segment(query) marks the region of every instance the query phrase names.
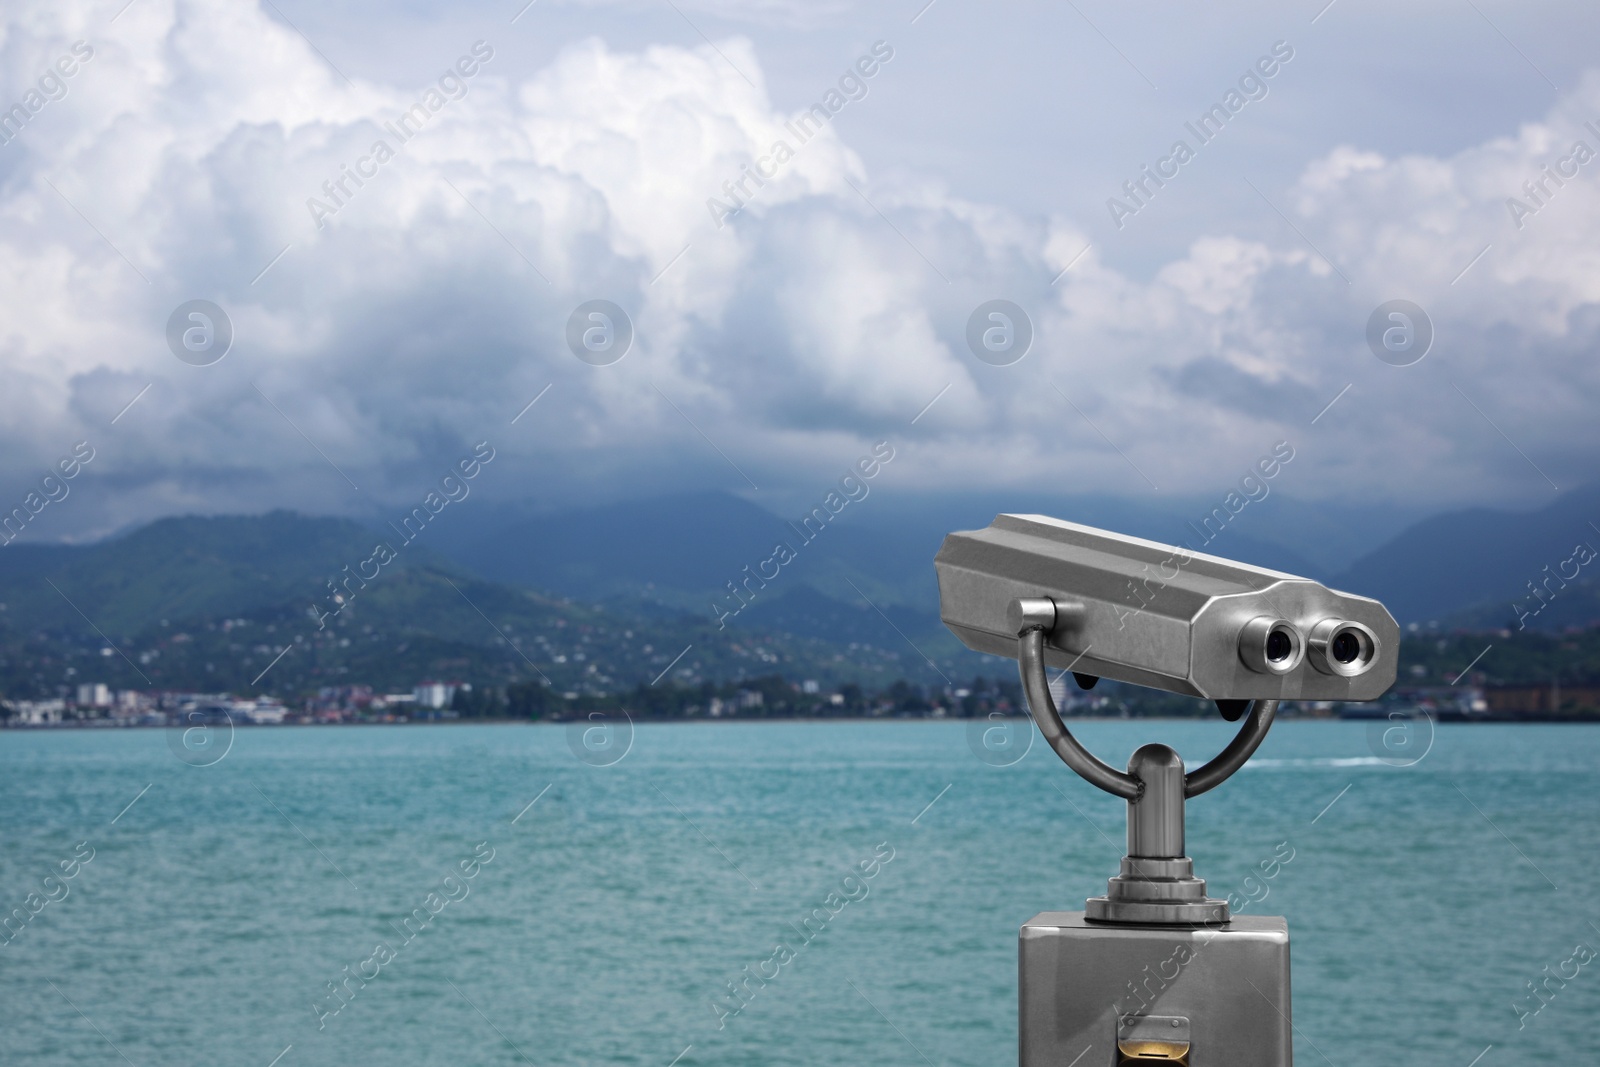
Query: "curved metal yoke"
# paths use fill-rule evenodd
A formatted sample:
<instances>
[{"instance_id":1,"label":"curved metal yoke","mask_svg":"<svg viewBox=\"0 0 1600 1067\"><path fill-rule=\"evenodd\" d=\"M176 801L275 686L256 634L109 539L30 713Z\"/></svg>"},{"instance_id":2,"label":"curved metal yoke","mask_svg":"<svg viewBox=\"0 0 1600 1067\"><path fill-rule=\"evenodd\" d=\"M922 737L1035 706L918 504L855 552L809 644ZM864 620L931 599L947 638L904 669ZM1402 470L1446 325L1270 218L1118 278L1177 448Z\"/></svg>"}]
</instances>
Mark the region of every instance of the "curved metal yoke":
<instances>
[{"instance_id":1,"label":"curved metal yoke","mask_svg":"<svg viewBox=\"0 0 1600 1067\"><path fill-rule=\"evenodd\" d=\"M1177 753L1165 745L1145 745L1133 755L1127 772L1116 770L1090 753L1067 729L1049 692L1044 660L1045 641L1050 630L1082 613L1082 606L1043 598L1020 598L1011 603L1007 620L1017 628L1019 675L1032 717L1047 741L1064 763L1092 785L1128 801L1128 849L1119 875L1110 880L1107 895L1087 900L1086 917L1099 921L1162 924L1204 924L1230 921L1227 902L1206 897L1204 880L1195 877L1184 844L1184 800L1213 789L1243 766L1262 743L1275 717L1277 700L1255 700L1238 734L1214 759L1187 774Z\"/></svg>"},{"instance_id":2,"label":"curved metal yoke","mask_svg":"<svg viewBox=\"0 0 1600 1067\"><path fill-rule=\"evenodd\" d=\"M1059 615L1073 615L1082 608L1072 604L1059 605L1049 598L1022 598L1013 602L1011 615L1018 623L1018 658L1021 683L1034 721L1059 758L1088 782L1105 791L1131 801L1138 799L1145 788L1139 778L1105 764L1081 745L1067 729L1050 694L1044 660L1045 636L1056 627ZM1255 700L1236 738L1208 763L1184 776L1184 797L1198 796L1220 784L1243 766L1263 741L1275 718L1277 700Z\"/></svg>"}]
</instances>

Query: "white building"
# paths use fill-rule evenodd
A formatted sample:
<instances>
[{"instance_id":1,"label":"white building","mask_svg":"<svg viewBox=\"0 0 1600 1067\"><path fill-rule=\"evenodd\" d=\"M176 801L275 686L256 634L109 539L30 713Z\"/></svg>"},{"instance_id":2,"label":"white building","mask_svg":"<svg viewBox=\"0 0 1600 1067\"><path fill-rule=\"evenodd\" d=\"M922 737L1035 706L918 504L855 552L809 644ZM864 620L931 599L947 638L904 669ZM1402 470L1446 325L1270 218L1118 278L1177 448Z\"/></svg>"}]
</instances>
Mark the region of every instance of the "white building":
<instances>
[{"instance_id":1,"label":"white building","mask_svg":"<svg viewBox=\"0 0 1600 1067\"><path fill-rule=\"evenodd\" d=\"M76 686L76 704L81 707L110 707L113 700L108 686L102 683L89 683Z\"/></svg>"},{"instance_id":2,"label":"white building","mask_svg":"<svg viewBox=\"0 0 1600 1067\"><path fill-rule=\"evenodd\" d=\"M439 709L449 706L457 688L457 684L429 681L425 681L418 684L413 691L413 700L418 706Z\"/></svg>"},{"instance_id":3,"label":"white building","mask_svg":"<svg viewBox=\"0 0 1600 1067\"><path fill-rule=\"evenodd\" d=\"M18 701L11 703L15 713L15 723L26 725L44 725L61 722L66 703L60 699L40 701Z\"/></svg>"},{"instance_id":4,"label":"white building","mask_svg":"<svg viewBox=\"0 0 1600 1067\"><path fill-rule=\"evenodd\" d=\"M253 724L268 724L277 725L283 722L287 709L280 703L269 697L261 697L253 701L241 701L234 705L235 717Z\"/></svg>"}]
</instances>

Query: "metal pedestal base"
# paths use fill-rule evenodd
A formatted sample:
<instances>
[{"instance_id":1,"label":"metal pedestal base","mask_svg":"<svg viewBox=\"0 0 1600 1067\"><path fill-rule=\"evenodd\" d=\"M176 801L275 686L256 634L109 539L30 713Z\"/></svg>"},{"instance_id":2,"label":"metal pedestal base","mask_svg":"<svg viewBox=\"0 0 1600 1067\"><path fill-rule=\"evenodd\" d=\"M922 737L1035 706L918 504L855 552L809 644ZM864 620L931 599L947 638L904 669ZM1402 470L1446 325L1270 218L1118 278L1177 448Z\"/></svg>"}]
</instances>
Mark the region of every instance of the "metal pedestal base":
<instances>
[{"instance_id":1,"label":"metal pedestal base","mask_svg":"<svg viewBox=\"0 0 1600 1067\"><path fill-rule=\"evenodd\" d=\"M1026 595L1011 601L1006 626L1018 635L1017 656L1025 697L1042 734L1068 766L1092 785L1128 801L1127 853L1105 896L1088 899L1085 912L1043 912L1021 928L1019 952L1019 1038L1021 1067L1288 1067L1292 1064L1288 931L1282 917L1232 917L1227 902L1209 898L1185 850L1184 800L1207 792L1239 769L1259 746L1275 716L1276 700L1254 700L1246 724L1222 752L1196 771L1187 772L1178 753L1164 744L1146 744L1133 754L1124 773L1094 758L1068 731L1050 695L1043 662L1047 634L1082 636L1086 606Z\"/></svg>"},{"instance_id":2,"label":"metal pedestal base","mask_svg":"<svg viewBox=\"0 0 1600 1067\"><path fill-rule=\"evenodd\" d=\"M1098 922L1161 924L1220 924L1231 919L1227 901L1206 897L1206 881L1193 876L1193 863L1188 857L1173 859L1123 857L1121 873L1108 881L1108 894L1103 897L1089 898L1086 902L1086 918Z\"/></svg>"},{"instance_id":3,"label":"metal pedestal base","mask_svg":"<svg viewBox=\"0 0 1600 1067\"><path fill-rule=\"evenodd\" d=\"M1019 1062L1022 1067L1119 1067L1123 1064L1186 1064L1192 1067L1292 1067L1292 1042L1288 930L1282 917L1240 916L1216 926L1194 928L1090 923L1083 912L1044 912L1021 927L1019 945Z\"/></svg>"}]
</instances>

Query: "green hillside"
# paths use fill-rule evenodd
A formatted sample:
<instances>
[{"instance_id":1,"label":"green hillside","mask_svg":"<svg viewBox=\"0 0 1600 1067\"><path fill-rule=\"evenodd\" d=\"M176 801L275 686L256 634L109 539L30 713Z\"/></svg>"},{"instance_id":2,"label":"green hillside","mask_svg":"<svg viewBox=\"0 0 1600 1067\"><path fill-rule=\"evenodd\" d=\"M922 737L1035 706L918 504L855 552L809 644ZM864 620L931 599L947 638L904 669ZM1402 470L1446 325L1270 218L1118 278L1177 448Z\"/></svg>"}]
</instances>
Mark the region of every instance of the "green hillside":
<instances>
[{"instance_id":1,"label":"green hillside","mask_svg":"<svg viewBox=\"0 0 1600 1067\"><path fill-rule=\"evenodd\" d=\"M459 679L493 687L533 680L578 693L613 692L654 681L671 664L667 682L694 684L771 675L883 686L902 677L938 682L939 678L886 622L879 641L832 642L738 622L720 631L711 618L654 607L585 606L537 592L475 579L421 547L387 539L399 552L385 565L368 563L381 536L353 522L276 512L257 518L166 519L121 538L79 548L12 546L0 557L0 694L20 699L53 696L60 686L102 681L113 688L209 690L296 696L327 686L363 684L382 690L407 690L419 681ZM960 650L952 637L938 651L947 674L978 657ZM338 578L344 602L335 602L329 583Z\"/></svg>"},{"instance_id":2,"label":"green hillside","mask_svg":"<svg viewBox=\"0 0 1600 1067\"><path fill-rule=\"evenodd\" d=\"M865 604L849 605L796 590L756 604L720 630L708 612L686 614L645 597L588 604L477 578L425 548L426 534L407 547L396 534L386 541L400 551L382 565L369 562L382 535L353 522L276 512L258 517L168 519L121 537L88 546L10 546L0 551L0 698L54 697L66 687L98 682L116 689L225 691L294 699L331 686L368 685L379 691L407 691L422 680L465 681L482 691L536 683L552 692L599 696L648 689L724 687L758 679L816 680L824 690L853 684L875 694L903 681L936 693L979 676L1014 679L1013 663L964 651L946 630L931 635L890 604L887 619ZM1401 647L1400 685L1593 683L1600 680L1600 628L1557 634L1473 628L1455 631L1408 630ZM1204 713L1204 704L1119 686L1114 693L1135 712ZM1549 605L1551 614L1569 602L1581 613L1593 602L1593 586L1575 586ZM332 601L329 582L341 579L343 603Z\"/></svg>"},{"instance_id":3,"label":"green hillside","mask_svg":"<svg viewBox=\"0 0 1600 1067\"><path fill-rule=\"evenodd\" d=\"M79 610L110 636L130 636L159 621L236 614L302 598L308 603L326 596L326 582L370 555L377 537L369 530L349 520L307 517L283 510L259 516L165 518L120 537L81 547L11 545L0 551L0 598L13 618L27 618L34 627L54 628L80 621ZM397 567L440 563L422 543L403 548Z\"/></svg>"}]
</instances>

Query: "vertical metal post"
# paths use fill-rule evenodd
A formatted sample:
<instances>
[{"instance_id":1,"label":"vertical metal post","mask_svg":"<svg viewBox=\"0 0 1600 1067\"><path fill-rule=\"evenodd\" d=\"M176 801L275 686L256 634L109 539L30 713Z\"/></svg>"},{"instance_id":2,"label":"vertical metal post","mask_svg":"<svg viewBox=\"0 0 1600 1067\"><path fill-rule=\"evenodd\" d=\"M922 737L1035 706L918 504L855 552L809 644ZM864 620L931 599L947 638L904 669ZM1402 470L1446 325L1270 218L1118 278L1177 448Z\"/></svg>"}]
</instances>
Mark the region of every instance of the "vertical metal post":
<instances>
[{"instance_id":1,"label":"vertical metal post","mask_svg":"<svg viewBox=\"0 0 1600 1067\"><path fill-rule=\"evenodd\" d=\"M1129 762L1128 773L1145 785L1141 794L1128 802L1127 856L1138 858L1178 859L1185 856L1184 799L1185 783L1183 762L1174 749L1163 744L1147 744L1136 751Z\"/></svg>"}]
</instances>

